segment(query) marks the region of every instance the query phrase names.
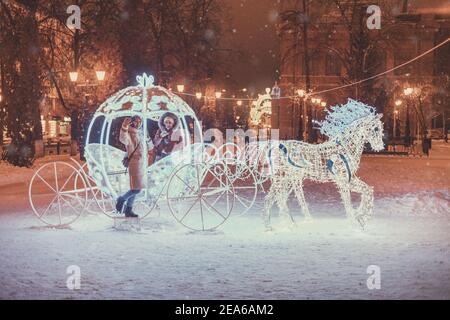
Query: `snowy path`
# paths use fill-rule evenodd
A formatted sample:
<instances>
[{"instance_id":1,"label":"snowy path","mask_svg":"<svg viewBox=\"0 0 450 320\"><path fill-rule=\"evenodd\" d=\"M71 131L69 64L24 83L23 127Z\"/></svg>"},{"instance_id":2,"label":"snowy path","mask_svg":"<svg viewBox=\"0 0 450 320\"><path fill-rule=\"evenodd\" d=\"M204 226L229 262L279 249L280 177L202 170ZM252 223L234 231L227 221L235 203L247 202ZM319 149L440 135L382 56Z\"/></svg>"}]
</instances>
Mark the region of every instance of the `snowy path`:
<instances>
[{"instance_id":1,"label":"snowy path","mask_svg":"<svg viewBox=\"0 0 450 320\"><path fill-rule=\"evenodd\" d=\"M310 224L299 226L298 230L278 232L274 234L263 233L258 217L236 217L219 232L209 235L190 233L178 228L171 220L149 219L141 234L109 230L111 223L105 219L85 218L82 225L78 224L71 230L38 230L20 227L2 228L0 232L1 253L0 298L78 298L106 298L199 299L258 298L262 299L321 298L427 298L450 299L450 219L426 217L384 217L376 217L367 233L352 230L343 218L321 218ZM66 289L66 267L77 264L81 269L81 290L76 292ZM366 284L368 265L378 265L381 269L381 290L368 291Z\"/></svg>"},{"instance_id":2,"label":"snowy path","mask_svg":"<svg viewBox=\"0 0 450 320\"><path fill-rule=\"evenodd\" d=\"M145 220L142 232L113 231L111 219L100 216L83 216L73 225L71 230L56 230L43 228L27 207L24 182L0 180L0 201L7 206L0 207L0 299L26 298L79 299L101 298L174 299L235 299L240 298L271 299L326 298L337 299L352 298L363 299L384 298L393 299L408 298L412 299L423 298L450 299L450 160L445 156L428 159L390 158L363 158L360 177L376 188L375 216L366 232L352 229L344 218L344 212L335 189L330 185L306 184L306 195L315 221L305 224L293 200L291 206L299 225L292 231L278 226L275 233L263 233L260 209L256 208L243 217L235 216L230 218L218 232L204 234L189 232L176 224L168 212ZM66 268L72 264L81 267L81 291L72 291L66 288ZM368 290L366 269L370 264L381 267L381 290Z\"/></svg>"}]
</instances>

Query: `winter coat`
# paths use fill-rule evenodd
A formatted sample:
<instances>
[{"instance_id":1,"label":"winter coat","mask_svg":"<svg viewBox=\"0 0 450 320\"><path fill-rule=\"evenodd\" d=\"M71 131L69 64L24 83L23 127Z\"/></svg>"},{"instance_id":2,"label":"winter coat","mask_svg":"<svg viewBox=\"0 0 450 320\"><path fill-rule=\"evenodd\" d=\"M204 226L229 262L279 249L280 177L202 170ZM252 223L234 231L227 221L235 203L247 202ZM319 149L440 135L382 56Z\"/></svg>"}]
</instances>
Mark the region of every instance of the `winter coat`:
<instances>
[{"instance_id":1,"label":"winter coat","mask_svg":"<svg viewBox=\"0 0 450 320\"><path fill-rule=\"evenodd\" d=\"M182 136L177 137L178 132L174 132L172 131L168 133L165 137L161 137L163 130L159 129L155 135L154 141L156 149L156 154L157 160L165 157L169 155L174 151L178 149L182 142Z\"/></svg>"},{"instance_id":2,"label":"winter coat","mask_svg":"<svg viewBox=\"0 0 450 320\"><path fill-rule=\"evenodd\" d=\"M153 149L154 147L150 139L146 142L142 131L133 127L129 126L128 129L122 127L120 131L120 135L119 140L126 146L126 150L129 158L129 164L128 171L130 179L130 189L134 190L138 190L145 189L147 180L146 173L147 164L145 163L144 148L144 144L147 143L147 150L149 151Z\"/></svg>"}]
</instances>

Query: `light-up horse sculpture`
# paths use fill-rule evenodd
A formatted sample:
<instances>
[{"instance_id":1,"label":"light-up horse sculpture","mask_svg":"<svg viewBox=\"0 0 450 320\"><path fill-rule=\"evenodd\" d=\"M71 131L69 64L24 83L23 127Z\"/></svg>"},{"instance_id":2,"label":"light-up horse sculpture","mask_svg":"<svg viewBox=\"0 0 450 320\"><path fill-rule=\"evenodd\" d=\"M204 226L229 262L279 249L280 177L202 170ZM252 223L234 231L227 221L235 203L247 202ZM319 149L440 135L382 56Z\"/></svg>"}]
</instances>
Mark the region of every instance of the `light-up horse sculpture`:
<instances>
[{"instance_id":1,"label":"light-up horse sculpture","mask_svg":"<svg viewBox=\"0 0 450 320\"><path fill-rule=\"evenodd\" d=\"M308 179L319 182L334 182L341 196L347 216L351 221L358 223L363 229L373 212L373 188L361 180L356 175L364 147L368 142L373 150L378 151L384 149L383 136L383 124L380 119L382 115L376 113L375 109L360 102L349 99L345 105L332 107L321 126L321 132L331 138L327 142L315 145L296 141L281 141L274 144L269 153L268 160L271 166L271 187L265 199L264 221L267 229L270 229L270 211L273 205L277 203L280 213L294 222L288 208L287 203L289 195L294 192L304 214L307 219L311 217L305 198L303 190L303 180ZM361 194L361 201L357 209L353 209L350 192L355 192Z\"/></svg>"}]
</instances>

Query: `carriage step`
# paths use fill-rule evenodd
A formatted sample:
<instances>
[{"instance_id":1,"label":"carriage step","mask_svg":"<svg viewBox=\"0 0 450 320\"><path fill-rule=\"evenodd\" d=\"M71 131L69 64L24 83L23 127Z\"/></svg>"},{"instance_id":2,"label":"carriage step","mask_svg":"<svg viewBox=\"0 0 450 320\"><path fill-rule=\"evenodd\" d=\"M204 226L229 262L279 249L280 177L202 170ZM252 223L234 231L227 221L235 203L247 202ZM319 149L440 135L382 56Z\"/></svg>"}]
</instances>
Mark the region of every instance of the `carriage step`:
<instances>
[{"instance_id":1,"label":"carriage step","mask_svg":"<svg viewBox=\"0 0 450 320\"><path fill-rule=\"evenodd\" d=\"M114 229L122 231L141 231L141 221L140 217L114 217Z\"/></svg>"}]
</instances>

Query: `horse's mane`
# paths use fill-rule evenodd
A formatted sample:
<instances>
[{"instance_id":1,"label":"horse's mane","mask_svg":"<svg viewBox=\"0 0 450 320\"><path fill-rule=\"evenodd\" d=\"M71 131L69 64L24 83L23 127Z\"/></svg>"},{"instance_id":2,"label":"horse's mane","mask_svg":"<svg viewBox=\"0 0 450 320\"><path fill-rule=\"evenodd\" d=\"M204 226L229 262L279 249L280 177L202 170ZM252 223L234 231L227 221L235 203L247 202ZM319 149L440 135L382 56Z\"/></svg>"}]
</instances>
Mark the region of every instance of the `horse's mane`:
<instances>
[{"instance_id":1,"label":"horse's mane","mask_svg":"<svg viewBox=\"0 0 450 320\"><path fill-rule=\"evenodd\" d=\"M321 122L320 132L330 138L335 137L344 133L345 129L351 124L356 121L365 117L376 114L376 109L363 103L349 98L346 104L333 106L326 110L327 116L326 114L325 120Z\"/></svg>"}]
</instances>

